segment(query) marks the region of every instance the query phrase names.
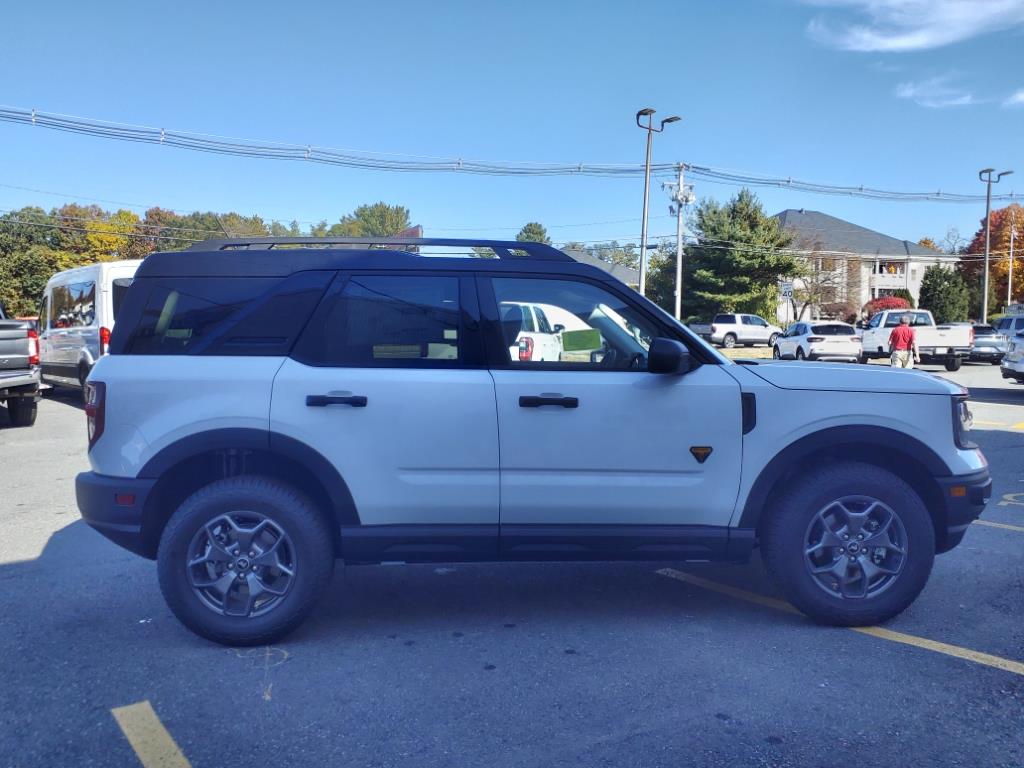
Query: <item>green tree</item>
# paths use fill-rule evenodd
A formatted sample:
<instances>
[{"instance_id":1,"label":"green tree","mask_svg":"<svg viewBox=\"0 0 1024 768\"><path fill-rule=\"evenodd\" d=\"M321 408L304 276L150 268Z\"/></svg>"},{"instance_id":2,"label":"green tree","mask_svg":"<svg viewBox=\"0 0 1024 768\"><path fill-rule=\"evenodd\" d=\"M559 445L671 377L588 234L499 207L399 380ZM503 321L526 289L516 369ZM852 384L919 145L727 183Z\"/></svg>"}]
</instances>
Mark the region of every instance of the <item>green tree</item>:
<instances>
[{"instance_id":1,"label":"green tree","mask_svg":"<svg viewBox=\"0 0 1024 768\"><path fill-rule=\"evenodd\" d=\"M798 274L800 266L793 254L785 250L792 244L792 237L780 228L778 220L766 214L756 195L746 188L724 205L708 199L698 205L692 226L697 235L697 244L685 248L684 263L683 315L707 317L719 311L751 312L773 318L778 308L778 278ZM652 260L651 284L652 296L661 306L671 311L675 281L674 258Z\"/></svg>"},{"instance_id":2,"label":"green tree","mask_svg":"<svg viewBox=\"0 0 1024 768\"><path fill-rule=\"evenodd\" d=\"M325 231L325 235L333 237L387 237L395 235L411 226L409 210L405 207L379 202L371 205L361 205L351 214L345 215L335 224ZM316 225L312 231L313 236L321 236L322 225Z\"/></svg>"},{"instance_id":3,"label":"green tree","mask_svg":"<svg viewBox=\"0 0 1024 768\"><path fill-rule=\"evenodd\" d=\"M525 224L516 236L516 240L522 242L536 242L550 245L551 241L544 226L537 222L530 222Z\"/></svg>"},{"instance_id":4,"label":"green tree","mask_svg":"<svg viewBox=\"0 0 1024 768\"><path fill-rule=\"evenodd\" d=\"M38 303L46 283L51 276L57 272L85 263L81 255L68 252L55 250L47 246L35 244L25 249L0 254L0 301L12 316L25 316L34 315L38 309Z\"/></svg>"},{"instance_id":5,"label":"green tree","mask_svg":"<svg viewBox=\"0 0 1024 768\"><path fill-rule=\"evenodd\" d=\"M936 264L928 267L923 274L919 304L920 308L930 310L938 323L963 321L968 319L969 303L968 289L962 277L955 271Z\"/></svg>"},{"instance_id":6,"label":"green tree","mask_svg":"<svg viewBox=\"0 0 1024 768\"><path fill-rule=\"evenodd\" d=\"M894 289L891 295L905 299L911 308L915 308L915 302L913 296L909 290L905 288Z\"/></svg>"}]
</instances>

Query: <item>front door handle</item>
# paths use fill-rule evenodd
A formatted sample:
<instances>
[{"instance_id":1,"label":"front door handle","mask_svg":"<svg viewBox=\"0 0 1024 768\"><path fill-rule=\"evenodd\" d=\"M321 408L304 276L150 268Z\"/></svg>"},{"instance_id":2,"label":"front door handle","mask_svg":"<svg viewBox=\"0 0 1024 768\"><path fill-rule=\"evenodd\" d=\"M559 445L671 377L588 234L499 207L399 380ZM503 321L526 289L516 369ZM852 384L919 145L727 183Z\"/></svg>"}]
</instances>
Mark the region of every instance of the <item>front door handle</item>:
<instances>
[{"instance_id":1,"label":"front door handle","mask_svg":"<svg viewBox=\"0 0 1024 768\"><path fill-rule=\"evenodd\" d=\"M542 395L540 396L520 396L519 401L520 407L527 407L534 408L544 406L559 406L565 408L577 408L579 404L578 398L574 397L564 397L556 395Z\"/></svg>"},{"instance_id":2,"label":"front door handle","mask_svg":"<svg viewBox=\"0 0 1024 768\"><path fill-rule=\"evenodd\" d=\"M313 395L307 395L305 404L309 407L324 407L330 405L348 405L352 407L365 407L368 401L367 397L355 395L349 396Z\"/></svg>"}]
</instances>

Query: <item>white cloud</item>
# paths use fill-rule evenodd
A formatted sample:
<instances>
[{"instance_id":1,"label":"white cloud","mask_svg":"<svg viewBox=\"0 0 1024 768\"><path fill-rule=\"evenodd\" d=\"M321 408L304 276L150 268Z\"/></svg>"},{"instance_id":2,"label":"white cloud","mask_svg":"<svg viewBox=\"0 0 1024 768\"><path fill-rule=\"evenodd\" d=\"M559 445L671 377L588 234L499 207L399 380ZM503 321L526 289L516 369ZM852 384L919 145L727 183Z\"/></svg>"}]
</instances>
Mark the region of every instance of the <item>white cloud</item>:
<instances>
[{"instance_id":1,"label":"white cloud","mask_svg":"<svg viewBox=\"0 0 1024 768\"><path fill-rule=\"evenodd\" d=\"M941 108L970 105L978 102L972 93L952 83L950 74L919 81L901 83L896 87L895 95L899 98L911 100L923 107L930 108Z\"/></svg>"},{"instance_id":2,"label":"white cloud","mask_svg":"<svg viewBox=\"0 0 1024 768\"><path fill-rule=\"evenodd\" d=\"M851 11L859 17L858 21L843 20L839 22L819 17L809 22L808 33L821 43L846 50L865 52L899 52L923 50L941 47L996 31L1024 26L1024 0L803 0L806 4L842 11Z\"/></svg>"},{"instance_id":3,"label":"white cloud","mask_svg":"<svg viewBox=\"0 0 1024 768\"><path fill-rule=\"evenodd\" d=\"M1003 100L1002 105L1005 107L1024 107L1024 88L1018 90Z\"/></svg>"}]
</instances>

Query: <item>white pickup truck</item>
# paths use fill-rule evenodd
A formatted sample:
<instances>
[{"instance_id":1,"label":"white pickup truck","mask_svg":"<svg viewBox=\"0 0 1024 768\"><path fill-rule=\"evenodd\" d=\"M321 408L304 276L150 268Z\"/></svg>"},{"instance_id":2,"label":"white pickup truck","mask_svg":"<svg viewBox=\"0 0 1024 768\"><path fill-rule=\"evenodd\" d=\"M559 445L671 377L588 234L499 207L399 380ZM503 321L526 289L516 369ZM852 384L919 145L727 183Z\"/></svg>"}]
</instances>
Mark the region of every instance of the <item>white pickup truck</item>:
<instances>
[{"instance_id":1,"label":"white pickup truck","mask_svg":"<svg viewBox=\"0 0 1024 768\"><path fill-rule=\"evenodd\" d=\"M862 335L862 345L865 358L887 357L890 353L888 340L893 329L899 325L902 317L909 316L911 326L915 332L917 347L923 363L943 364L948 371L956 371L970 354L973 341L973 329L966 325L936 325L932 314L926 310L907 310L883 310L872 316Z\"/></svg>"}]
</instances>

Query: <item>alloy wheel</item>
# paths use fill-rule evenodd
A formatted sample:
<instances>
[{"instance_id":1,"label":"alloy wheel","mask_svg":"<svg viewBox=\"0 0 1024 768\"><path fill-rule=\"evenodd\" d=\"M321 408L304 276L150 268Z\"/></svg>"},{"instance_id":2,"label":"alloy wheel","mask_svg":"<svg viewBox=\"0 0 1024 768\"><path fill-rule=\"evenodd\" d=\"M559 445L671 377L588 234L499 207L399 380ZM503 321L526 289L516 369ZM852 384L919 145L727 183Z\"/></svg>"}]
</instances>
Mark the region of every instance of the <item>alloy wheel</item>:
<instances>
[{"instance_id":1,"label":"alloy wheel","mask_svg":"<svg viewBox=\"0 0 1024 768\"><path fill-rule=\"evenodd\" d=\"M190 585L201 602L212 611L225 616L250 617L265 615L281 603L294 582L297 564L294 545L284 529L272 519L257 512L235 511L217 516L204 525L193 537L188 548L186 569Z\"/></svg>"},{"instance_id":2,"label":"alloy wheel","mask_svg":"<svg viewBox=\"0 0 1024 768\"><path fill-rule=\"evenodd\" d=\"M843 497L829 503L814 516L807 529L804 541L804 558L807 569L817 586L832 596L844 599L860 599L873 598L888 589L899 577L907 561L907 533L899 516L885 503L869 496L857 495Z\"/></svg>"}]
</instances>

